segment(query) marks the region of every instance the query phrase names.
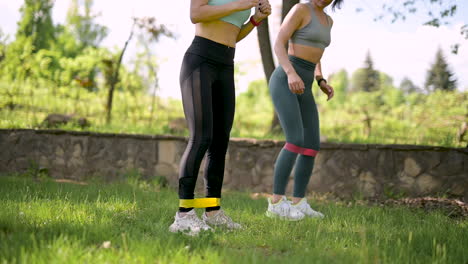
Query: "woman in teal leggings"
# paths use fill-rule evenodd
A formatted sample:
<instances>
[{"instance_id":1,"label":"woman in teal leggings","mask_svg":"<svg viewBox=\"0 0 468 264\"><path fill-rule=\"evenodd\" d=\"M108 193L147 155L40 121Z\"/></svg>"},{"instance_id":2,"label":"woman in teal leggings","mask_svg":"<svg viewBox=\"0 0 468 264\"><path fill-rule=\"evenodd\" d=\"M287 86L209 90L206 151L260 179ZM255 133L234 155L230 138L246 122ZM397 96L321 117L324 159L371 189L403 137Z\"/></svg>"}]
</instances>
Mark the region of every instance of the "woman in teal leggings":
<instances>
[{"instance_id":1,"label":"woman in teal leggings","mask_svg":"<svg viewBox=\"0 0 468 264\"><path fill-rule=\"evenodd\" d=\"M321 90L331 99L334 94L333 88L323 79L320 61L325 49L331 42L331 30L333 23L332 19L324 12L324 8L331 4L333 8L341 6L343 0L310 0L309 2L296 4L287 15L282 25L275 44L275 51L280 65L274 70L269 83L269 87L274 106L277 113L287 142L279 154L275 164L273 195L268 201L267 216L290 220L302 220L305 216L314 217L322 217L324 215L312 209L305 198L306 191L312 172L315 158L320 148L319 117L317 107L311 89L315 77ZM292 201L288 201L285 196L286 186L294 166L294 188ZM284 47L289 42L288 50Z\"/></svg>"}]
</instances>

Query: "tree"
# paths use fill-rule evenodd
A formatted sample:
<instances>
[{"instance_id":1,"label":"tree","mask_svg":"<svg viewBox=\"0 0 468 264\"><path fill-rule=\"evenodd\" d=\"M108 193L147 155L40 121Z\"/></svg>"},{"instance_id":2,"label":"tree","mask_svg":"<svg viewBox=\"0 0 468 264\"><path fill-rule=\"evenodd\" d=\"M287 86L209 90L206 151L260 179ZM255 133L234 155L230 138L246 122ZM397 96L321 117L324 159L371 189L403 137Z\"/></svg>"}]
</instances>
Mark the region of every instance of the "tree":
<instances>
[{"instance_id":1,"label":"tree","mask_svg":"<svg viewBox=\"0 0 468 264\"><path fill-rule=\"evenodd\" d=\"M21 14L21 19L18 23L18 29L16 33L16 40L20 41L25 38L31 38L36 53L39 49L47 49L55 38L55 31L51 14L54 3L54 0L25 0L23 5L20 10Z\"/></svg>"},{"instance_id":2,"label":"tree","mask_svg":"<svg viewBox=\"0 0 468 264\"><path fill-rule=\"evenodd\" d=\"M159 72L158 60L156 56L153 51L154 50L151 46L151 36L148 40L146 35L141 34L139 37L139 41L138 43L143 49L143 51L137 53L134 62L135 71L140 75L143 76L142 80L144 85L148 90L151 96L151 106L150 119L148 120L149 124L153 124L154 114L157 106L156 101L156 96L159 89L159 81L158 70Z\"/></svg>"},{"instance_id":3,"label":"tree","mask_svg":"<svg viewBox=\"0 0 468 264\"><path fill-rule=\"evenodd\" d=\"M0 29L0 63L2 62L5 57L6 50L8 38L8 36L5 36L1 28Z\"/></svg>"},{"instance_id":4,"label":"tree","mask_svg":"<svg viewBox=\"0 0 468 264\"><path fill-rule=\"evenodd\" d=\"M400 89L403 93L408 94L419 92L422 90L414 84L409 78L405 77L401 82L400 85Z\"/></svg>"},{"instance_id":5,"label":"tree","mask_svg":"<svg viewBox=\"0 0 468 264\"><path fill-rule=\"evenodd\" d=\"M100 15L92 13L92 8L94 0L72 0L67 14L67 25L73 35L78 41L83 49L87 47L98 47L102 40L106 37L108 33L108 29L104 26L95 23L95 19Z\"/></svg>"},{"instance_id":6,"label":"tree","mask_svg":"<svg viewBox=\"0 0 468 264\"><path fill-rule=\"evenodd\" d=\"M382 20L390 14L391 16L391 22L393 23L399 20L406 21L407 16L414 15L418 13L426 13L422 16L426 16L427 21L423 23L425 25L437 27L444 25L450 24L449 18L454 16L458 9L458 5L457 1L449 0L406 0L404 1L387 1L382 7L383 12L374 19L377 20ZM468 39L468 24L465 24L460 27L460 34L464 36L465 39ZM457 55L460 44L456 43L451 46L452 52Z\"/></svg>"},{"instance_id":7,"label":"tree","mask_svg":"<svg viewBox=\"0 0 468 264\"><path fill-rule=\"evenodd\" d=\"M132 27L129 36L124 45L118 57L117 62L113 59L107 59L103 60L106 83L109 87L107 98L106 111L106 122L109 124L111 121L111 117L113 101L113 97L114 91L116 86L119 81L119 73L121 64L125 53L127 49L128 45L132 39L135 33L135 29L137 28L143 31L151 36L150 41L157 42L161 36L174 37L173 33L168 30L164 25L160 25L156 23L156 19L152 17L146 17L144 18L134 18Z\"/></svg>"},{"instance_id":8,"label":"tree","mask_svg":"<svg viewBox=\"0 0 468 264\"><path fill-rule=\"evenodd\" d=\"M361 91L368 92L376 91L380 89L380 79L379 72L374 69L374 64L370 54L370 52L368 52L365 60L364 67L357 70L353 75L352 79L351 92Z\"/></svg>"},{"instance_id":9,"label":"tree","mask_svg":"<svg viewBox=\"0 0 468 264\"><path fill-rule=\"evenodd\" d=\"M427 90L433 92L431 91L439 90L448 91L452 91L456 89L456 80L453 73L450 70L443 54L442 50L439 48L436 54L436 58L434 63L431 67L427 74L425 85Z\"/></svg>"},{"instance_id":10,"label":"tree","mask_svg":"<svg viewBox=\"0 0 468 264\"><path fill-rule=\"evenodd\" d=\"M261 57L265 75L267 83L267 85L273 72L276 67L274 62L273 55L270 38L268 18L266 18L263 22L257 29L258 38ZM282 10L281 21L283 21L285 17L290 10L295 4L299 3L299 0L282 0ZM270 132L277 132L281 130L280 126L278 116L275 110L270 128Z\"/></svg>"},{"instance_id":11,"label":"tree","mask_svg":"<svg viewBox=\"0 0 468 264\"><path fill-rule=\"evenodd\" d=\"M349 80L347 71L344 69L341 70L329 76L329 81L330 85L334 88L335 94L334 99L330 101L330 105L333 107L341 105L346 101L346 96L347 98L346 92L348 88L349 84Z\"/></svg>"}]
</instances>

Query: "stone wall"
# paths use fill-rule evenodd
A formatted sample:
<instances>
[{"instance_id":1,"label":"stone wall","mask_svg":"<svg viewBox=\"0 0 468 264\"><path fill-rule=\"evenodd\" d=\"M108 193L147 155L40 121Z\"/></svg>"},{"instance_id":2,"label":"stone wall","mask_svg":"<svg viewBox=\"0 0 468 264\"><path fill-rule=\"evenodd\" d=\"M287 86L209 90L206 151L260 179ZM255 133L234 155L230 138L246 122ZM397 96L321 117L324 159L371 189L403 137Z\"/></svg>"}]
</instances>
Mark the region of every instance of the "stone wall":
<instances>
[{"instance_id":1,"label":"stone wall","mask_svg":"<svg viewBox=\"0 0 468 264\"><path fill-rule=\"evenodd\" d=\"M320 193L327 193L344 198L359 196L369 198L382 198L386 196L404 195L409 196L446 195L468 200L468 149L399 145L345 144L322 143L322 147L315 164L314 172L309 185L309 190ZM177 186L179 162L187 142L186 138L170 136L156 136L90 133L86 132L71 132L52 130L0 130L0 173L24 172L31 167L32 162L47 170L52 177L80 180L87 177L100 176L110 180L130 170L137 170L145 177L164 176L172 186ZM231 139L226 159L225 180L225 188L230 189L257 192L271 192L273 181L273 168L276 157L284 143L280 141L243 139ZM202 164L198 185L198 192L203 188L202 172L204 168ZM292 178L288 187L288 195L292 191Z\"/></svg>"}]
</instances>

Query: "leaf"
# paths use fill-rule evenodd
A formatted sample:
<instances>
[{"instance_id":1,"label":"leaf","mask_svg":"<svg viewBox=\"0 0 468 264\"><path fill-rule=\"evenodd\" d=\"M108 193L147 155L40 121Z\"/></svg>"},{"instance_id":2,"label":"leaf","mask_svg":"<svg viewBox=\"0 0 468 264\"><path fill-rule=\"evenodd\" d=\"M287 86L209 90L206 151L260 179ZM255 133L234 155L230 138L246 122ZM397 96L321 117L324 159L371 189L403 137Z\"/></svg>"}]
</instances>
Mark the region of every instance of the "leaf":
<instances>
[{"instance_id":1,"label":"leaf","mask_svg":"<svg viewBox=\"0 0 468 264\"><path fill-rule=\"evenodd\" d=\"M452 45L451 48L451 52L454 54L458 54L459 46L458 42L457 44Z\"/></svg>"}]
</instances>

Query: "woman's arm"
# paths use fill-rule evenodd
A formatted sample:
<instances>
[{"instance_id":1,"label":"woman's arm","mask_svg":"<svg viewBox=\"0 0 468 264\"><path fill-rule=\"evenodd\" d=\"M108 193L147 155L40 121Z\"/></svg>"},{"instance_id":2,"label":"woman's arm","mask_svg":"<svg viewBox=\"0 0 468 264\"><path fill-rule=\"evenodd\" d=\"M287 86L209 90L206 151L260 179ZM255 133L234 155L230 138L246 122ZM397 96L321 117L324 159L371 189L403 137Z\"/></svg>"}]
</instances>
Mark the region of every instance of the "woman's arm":
<instances>
[{"instance_id":1,"label":"woman's arm","mask_svg":"<svg viewBox=\"0 0 468 264\"><path fill-rule=\"evenodd\" d=\"M333 98L334 94L334 90L332 86L328 85L327 81L323 78L322 70L321 65L321 61L319 61L316 65L315 71L314 76L315 74L315 79L318 81L322 79L324 80L320 82L319 88L328 96L327 101Z\"/></svg>"},{"instance_id":2,"label":"woman's arm","mask_svg":"<svg viewBox=\"0 0 468 264\"><path fill-rule=\"evenodd\" d=\"M306 15L308 11L308 7L303 4L296 4L290 11L286 16L280 28L277 38L275 42L274 49L276 55L279 63L286 73L288 77L288 84L291 91L299 94L303 93L305 86L302 80L298 75L294 69L288 57L288 53L286 47L289 40L295 31L299 29L303 22L303 20Z\"/></svg>"},{"instance_id":3,"label":"woman's arm","mask_svg":"<svg viewBox=\"0 0 468 264\"><path fill-rule=\"evenodd\" d=\"M259 7L256 7L255 14L254 12L253 19L254 19L256 23L261 23L260 22L271 14L271 8L270 4L268 0L260 0L259 3ZM237 42L241 41L243 39L252 31L255 26L249 21L247 23L243 25L238 35Z\"/></svg>"},{"instance_id":4,"label":"woman's arm","mask_svg":"<svg viewBox=\"0 0 468 264\"><path fill-rule=\"evenodd\" d=\"M190 18L193 24L203 22L214 21L238 11L249 9L257 5L260 0L241 0L235 1L222 5L208 5L209 0L191 0L190 13Z\"/></svg>"},{"instance_id":5,"label":"woman's arm","mask_svg":"<svg viewBox=\"0 0 468 264\"><path fill-rule=\"evenodd\" d=\"M314 74L315 78L317 81L323 78L322 70L321 65L321 61L319 61L316 65L315 69L315 73Z\"/></svg>"}]
</instances>

